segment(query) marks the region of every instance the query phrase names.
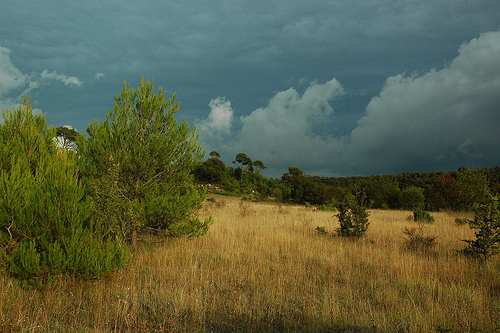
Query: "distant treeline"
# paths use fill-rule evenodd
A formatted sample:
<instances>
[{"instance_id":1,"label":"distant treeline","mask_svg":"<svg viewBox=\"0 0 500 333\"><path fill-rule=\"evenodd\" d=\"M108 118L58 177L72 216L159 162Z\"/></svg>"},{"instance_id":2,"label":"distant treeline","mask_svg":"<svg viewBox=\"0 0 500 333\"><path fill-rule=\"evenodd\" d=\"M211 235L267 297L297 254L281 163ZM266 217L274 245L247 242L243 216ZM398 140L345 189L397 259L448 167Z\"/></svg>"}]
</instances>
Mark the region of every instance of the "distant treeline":
<instances>
[{"instance_id":1,"label":"distant treeline","mask_svg":"<svg viewBox=\"0 0 500 333\"><path fill-rule=\"evenodd\" d=\"M289 167L288 173L284 173L280 179L267 178L259 172L267 167L260 161L253 162L246 154L241 153L237 155L234 164L239 164L239 167L228 167L220 159L220 155L216 152L212 152L210 158L196 167L193 172L199 182L205 184L211 184L214 191L225 194L237 194L261 200L272 198L279 201L318 206L326 209L335 207L347 192L352 192L357 189L365 192L372 208L395 209L409 209L420 208L433 211L444 210L471 210L474 204L483 200L489 194L498 195L500 191L500 167L488 168L474 170L466 168L461 168L455 171L425 172L408 172L396 175L385 175L338 177L321 177L308 175L296 167Z\"/></svg>"}]
</instances>

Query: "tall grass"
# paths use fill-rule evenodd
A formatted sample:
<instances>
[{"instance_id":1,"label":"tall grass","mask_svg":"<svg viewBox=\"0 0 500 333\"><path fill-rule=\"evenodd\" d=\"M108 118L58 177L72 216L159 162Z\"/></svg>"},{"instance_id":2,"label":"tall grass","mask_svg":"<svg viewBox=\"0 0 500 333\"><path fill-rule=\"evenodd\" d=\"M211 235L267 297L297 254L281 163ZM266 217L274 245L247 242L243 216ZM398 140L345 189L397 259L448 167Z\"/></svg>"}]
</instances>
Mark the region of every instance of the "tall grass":
<instances>
[{"instance_id":1,"label":"tall grass","mask_svg":"<svg viewBox=\"0 0 500 333\"><path fill-rule=\"evenodd\" d=\"M107 279L85 282L63 280L58 288L41 291L21 288L17 282L0 273L0 332L283 332L434 332L452 330L458 332L478 331L489 332L500 326L500 259L496 258L483 265L455 255L455 250L465 246L460 240L473 236L468 227L456 225L454 214L435 213L436 223L425 227L425 233L436 237L437 244L432 253L412 251L405 247L406 237L401 230L415 225L408 211L371 211L368 236L358 241L345 240L332 235L339 224L330 212L323 212L301 207L242 202L235 198L216 197L212 202L206 202L201 215L213 215L215 223L205 236L193 240L177 239L153 246L144 243L133 255L127 267ZM328 234L320 234L314 229L323 225Z\"/></svg>"}]
</instances>

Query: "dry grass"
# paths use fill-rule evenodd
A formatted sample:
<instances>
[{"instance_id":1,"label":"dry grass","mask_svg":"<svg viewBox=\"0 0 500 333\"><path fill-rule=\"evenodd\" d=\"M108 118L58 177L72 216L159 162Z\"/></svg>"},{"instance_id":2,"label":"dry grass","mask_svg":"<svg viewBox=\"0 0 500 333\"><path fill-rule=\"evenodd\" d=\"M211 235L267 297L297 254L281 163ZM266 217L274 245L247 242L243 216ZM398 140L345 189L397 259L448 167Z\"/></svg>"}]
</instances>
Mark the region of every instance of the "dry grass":
<instances>
[{"instance_id":1,"label":"dry grass","mask_svg":"<svg viewBox=\"0 0 500 333\"><path fill-rule=\"evenodd\" d=\"M55 289L42 291L22 289L16 281L0 274L0 332L277 332L434 332L450 330L461 332L475 331L490 332L500 326L500 259L496 258L483 266L455 255L454 250L464 247L460 239L472 237L472 233L467 226L458 226L452 213L435 213L436 223L425 227L425 233L438 238L432 254L405 250L406 237L401 231L416 224L407 219L411 212L372 210L367 237L355 242L331 236L338 225L331 212L324 212L298 207L242 202L234 198L216 197L214 202L206 203L201 215L213 215L215 223L206 236L193 240L176 239L155 247L145 245L133 255L127 267L106 280L83 282L68 281ZM330 233L322 236L314 229L322 225Z\"/></svg>"}]
</instances>

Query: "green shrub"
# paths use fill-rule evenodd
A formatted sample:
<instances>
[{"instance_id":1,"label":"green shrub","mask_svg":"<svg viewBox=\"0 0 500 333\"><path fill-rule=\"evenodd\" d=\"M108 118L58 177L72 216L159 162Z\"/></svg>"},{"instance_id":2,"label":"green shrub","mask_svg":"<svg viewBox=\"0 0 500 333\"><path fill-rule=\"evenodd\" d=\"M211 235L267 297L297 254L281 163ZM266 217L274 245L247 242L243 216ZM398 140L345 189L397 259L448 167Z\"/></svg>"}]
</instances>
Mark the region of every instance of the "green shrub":
<instances>
[{"instance_id":1,"label":"green shrub","mask_svg":"<svg viewBox=\"0 0 500 333\"><path fill-rule=\"evenodd\" d=\"M435 222L435 218L428 212L423 210L424 209L415 209L413 212L413 220L419 222L429 223L433 223Z\"/></svg>"},{"instance_id":2,"label":"green shrub","mask_svg":"<svg viewBox=\"0 0 500 333\"><path fill-rule=\"evenodd\" d=\"M343 199L338 205L338 213L335 215L338 219L340 223L340 228L336 230L341 237L346 237L359 238L364 236L368 228L369 224L368 218L369 214L366 210L367 209L366 198L366 194L363 192L356 189L354 194L348 192Z\"/></svg>"},{"instance_id":3,"label":"green shrub","mask_svg":"<svg viewBox=\"0 0 500 333\"><path fill-rule=\"evenodd\" d=\"M470 228L476 230L474 240L463 240L469 245L460 252L464 254L485 261L490 257L500 252L500 210L498 198L490 196L489 201L485 203L476 205L474 209L475 216L473 220L466 220Z\"/></svg>"}]
</instances>

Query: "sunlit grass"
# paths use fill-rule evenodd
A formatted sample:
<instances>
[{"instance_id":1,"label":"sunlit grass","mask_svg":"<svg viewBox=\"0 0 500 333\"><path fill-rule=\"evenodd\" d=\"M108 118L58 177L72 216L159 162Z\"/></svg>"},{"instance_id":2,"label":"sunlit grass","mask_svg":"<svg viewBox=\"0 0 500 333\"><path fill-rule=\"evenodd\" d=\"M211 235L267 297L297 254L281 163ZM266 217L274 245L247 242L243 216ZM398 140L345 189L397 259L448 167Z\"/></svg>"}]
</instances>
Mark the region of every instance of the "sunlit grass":
<instances>
[{"instance_id":1,"label":"sunlit grass","mask_svg":"<svg viewBox=\"0 0 500 333\"><path fill-rule=\"evenodd\" d=\"M406 235L401 232L406 227L415 226L408 211L372 211L367 237L358 241L345 240L334 236L338 223L331 212L314 211L303 207L244 202L234 198L217 197L214 202L206 202L202 215L212 215L215 221L207 235L193 240L177 239L154 246L145 244L133 254L127 267L107 279L87 282L67 281L57 288L44 291L22 289L16 281L0 274L0 332L224 332L246 331L389 332L430 332L449 329L458 332L478 331L489 332L500 326L500 261L497 257L483 266L456 255L455 250L465 247L461 239L471 238L473 233L468 227L456 225L454 213L434 213L437 222L425 226L425 233L436 237L437 244L432 251L424 253L411 251L405 248ZM320 225L329 233L323 236L314 230Z\"/></svg>"}]
</instances>

